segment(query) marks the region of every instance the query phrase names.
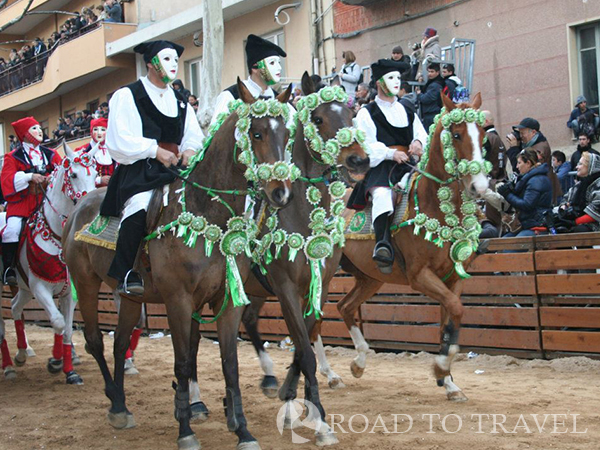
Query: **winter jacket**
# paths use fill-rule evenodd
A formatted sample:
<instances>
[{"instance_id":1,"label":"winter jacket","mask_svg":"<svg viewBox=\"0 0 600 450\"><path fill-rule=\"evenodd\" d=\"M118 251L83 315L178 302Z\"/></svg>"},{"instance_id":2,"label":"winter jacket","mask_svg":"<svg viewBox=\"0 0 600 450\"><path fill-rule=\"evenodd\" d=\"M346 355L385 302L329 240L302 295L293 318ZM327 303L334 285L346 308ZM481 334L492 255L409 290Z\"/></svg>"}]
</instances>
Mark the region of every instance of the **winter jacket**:
<instances>
[{"instance_id":1,"label":"winter jacket","mask_svg":"<svg viewBox=\"0 0 600 450\"><path fill-rule=\"evenodd\" d=\"M343 65L339 74L341 84L345 90L349 97L354 98L355 94L359 81L361 73L361 69L360 65L355 62Z\"/></svg>"},{"instance_id":2,"label":"winter jacket","mask_svg":"<svg viewBox=\"0 0 600 450\"><path fill-rule=\"evenodd\" d=\"M505 178L506 156L506 149L501 138L493 126L486 127L486 132L488 140L485 145L486 154L485 159L492 163L492 170L490 173L491 178L495 180L501 180Z\"/></svg>"},{"instance_id":3,"label":"winter jacket","mask_svg":"<svg viewBox=\"0 0 600 450\"><path fill-rule=\"evenodd\" d=\"M533 168L524 175L519 176L514 190L506 195L506 199L517 211L518 217L523 229L530 229L533 227L544 225L544 215L552 206L552 189L550 180L548 176L549 166L545 163Z\"/></svg>"},{"instance_id":4,"label":"winter jacket","mask_svg":"<svg viewBox=\"0 0 600 450\"><path fill-rule=\"evenodd\" d=\"M571 169L575 171L583 153L584 152L589 152L592 154L600 155L600 153L591 147L591 145L587 147L581 147L579 144L576 151L572 154L570 161Z\"/></svg>"},{"instance_id":5,"label":"winter jacket","mask_svg":"<svg viewBox=\"0 0 600 450\"><path fill-rule=\"evenodd\" d=\"M448 96L451 100L454 100L454 93L457 87L462 85L462 81L456 75L452 75L452 76L445 78L444 79L445 86L443 90L444 94Z\"/></svg>"},{"instance_id":6,"label":"winter jacket","mask_svg":"<svg viewBox=\"0 0 600 450\"><path fill-rule=\"evenodd\" d=\"M569 173L572 169L569 161L563 163L557 168L555 172L559 180L563 193L567 193L573 184L573 176L569 175Z\"/></svg>"},{"instance_id":7,"label":"winter jacket","mask_svg":"<svg viewBox=\"0 0 600 450\"><path fill-rule=\"evenodd\" d=\"M439 76L426 82L424 93L418 94L418 100L421 106L421 111L426 131L429 125L433 123L433 119L440 111L442 106L441 93L444 87L444 82L443 77Z\"/></svg>"}]
</instances>

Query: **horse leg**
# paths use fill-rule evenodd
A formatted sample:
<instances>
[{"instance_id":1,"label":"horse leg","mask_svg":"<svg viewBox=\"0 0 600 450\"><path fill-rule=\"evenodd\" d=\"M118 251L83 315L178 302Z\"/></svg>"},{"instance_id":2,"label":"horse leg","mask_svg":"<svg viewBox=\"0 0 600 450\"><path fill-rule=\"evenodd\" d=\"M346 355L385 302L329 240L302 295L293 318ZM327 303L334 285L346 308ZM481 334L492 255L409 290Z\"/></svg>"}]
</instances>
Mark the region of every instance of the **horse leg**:
<instances>
[{"instance_id":1,"label":"horse leg","mask_svg":"<svg viewBox=\"0 0 600 450\"><path fill-rule=\"evenodd\" d=\"M144 304L142 308L139 321L132 332L130 340L130 344L125 356L125 375L137 375L139 372L134 363L134 352L136 349L145 324L146 317ZM118 312L120 310L121 300L119 294L115 291L113 291L113 298Z\"/></svg>"},{"instance_id":2,"label":"horse leg","mask_svg":"<svg viewBox=\"0 0 600 450\"><path fill-rule=\"evenodd\" d=\"M17 353L14 358L16 366L22 366L26 363L28 355L27 350L27 341L25 333L23 315L23 309L28 302L33 298L31 292L26 289L20 289L16 294L11 301L11 310L15 326L17 338Z\"/></svg>"},{"instance_id":3,"label":"horse leg","mask_svg":"<svg viewBox=\"0 0 600 450\"><path fill-rule=\"evenodd\" d=\"M313 344L315 349L315 352L317 359L320 373L328 379L328 384L331 389L340 389L346 387L341 377L334 372L329 363L327 359L324 347L320 333L319 333L316 340Z\"/></svg>"},{"instance_id":4,"label":"horse leg","mask_svg":"<svg viewBox=\"0 0 600 450\"><path fill-rule=\"evenodd\" d=\"M200 450L200 444L190 426L191 413L189 389L189 381L192 376L191 341L192 311L192 300L185 291L171 292L171 297L176 300L166 303L168 321L171 332L172 340L175 356L175 374L177 381L175 385L175 417L179 422L178 450Z\"/></svg>"},{"instance_id":5,"label":"horse leg","mask_svg":"<svg viewBox=\"0 0 600 450\"><path fill-rule=\"evenodd\" d=\"M262 339L258 330L258 323L260 312L265 301L265 298L254 297L250 297L251 304L246 307L242 317L242 321L247 332L256 351L259 358L260 366L263 371L264 376L261 382L260 387L264 395L269 398L276 398L279 385L274 373L273 362L266 350Z\"/></svg>"},{"instance_id":6,"label":"horse leg","mask_svg":"<svg viewBox=\"0 0 600 450\"><path fill-rule=\"evenodd\" d=\"M369 347L355 319L357 311L363 303L377 293L377 292L384 283L356 272L355 277L356 283L349 293L344 296L337 304L337 308L349 330L353 343L358 354L351 364L351 371L354 377L361 378L366 367L366 360Z\"/></svg>"},{"instance_id":7,"label":"horse leg","mask_svg":"<svg viewBox=\"0 0 600 450\"><path fill-rule=\"evenodd\" d=\"M7 342L5 339L5 324L0 314L0 352L2 360L1 367L4 374L5 379L15 379L17 375L15 370L13 364Z\"/></svg>"},{"instance_id":8,"label":"horse leg","mask_svg":"<svg viewBox=\"0 0 600 450\"><path fill-rule=\"evenodd\" d=\"M130 344L130 339L131 333L141 314L141 303L124 298L121 302L119 313L118 323L114 337L114 374L115 394L109 414L109 422L115 422L119 424L126 422L125 428L131 428L135 426L135 422L132 413L126 408L126 398L124 390L125 354Z\"/></svg>"},{"instance_id":9,"label":"horse leg","mask_svg":"<svg viewBox=\"0 0 600 450\"><path fill-rule=\"evenodd\" d=\"M441 343L440 354L435 358L434 371L438 386L446 386L447 398L452 401L462 402L468 399L453 382L450 372L450 365L459 348L458 344L460 327L464 311L464 307L457 293L461 293L462 287L460 281L450 290L442 280L427 267L423 267L415 276L409 277L412 287L433 299L439 301L443 310L441 324Z\"/></svg>"},{"instance_id":10,"label":"horse leg","mask_svg":"<svg viewBox=\"0 0 600 450\"><path fill-rule=\"evenodd\" d=\"M247 429L247 422L243 412L242 399L239 383L239 373L237 349L237 339L239 327L243 312L243 308L236 308L231 305L229 305L217 322L217 327L218 337L221 355L222 368L226 384L226 396L224 400L228 429L236 434L238 438L237 450L260 450L260 446L256 440Z\"/></svg>"},{"instance_id":11,"label":"horse leg","mask_svg":"<svg viewBox=\"0 0 600 450\"><path fill-rule=\"evenodd\" d=\"M63 336L63 371L66 377L66 383L73 385L83 385L83 380L74 369L72 360L73 350L72 340L73 328L73 319L75 307L69 286L66 293L60 299L60 309L64 316L66 324Z\"/></svg>"},{"instance_id":12,"label":"horse leg","mask_svg":"<svg viewBox=\"0 0 600 450\"><path fill-rule=\"evenodd\" d=\"M209 410L201 399L199 385L198 385L197 362L197 357L201 334L200 331L199 324L192 320L191 337L191 350L192 374L189 386L189 392L191 405L191 411L192 415L191 420L195 422L203 422L207 420L209 416Z\"/></svg>"}]
</instances>

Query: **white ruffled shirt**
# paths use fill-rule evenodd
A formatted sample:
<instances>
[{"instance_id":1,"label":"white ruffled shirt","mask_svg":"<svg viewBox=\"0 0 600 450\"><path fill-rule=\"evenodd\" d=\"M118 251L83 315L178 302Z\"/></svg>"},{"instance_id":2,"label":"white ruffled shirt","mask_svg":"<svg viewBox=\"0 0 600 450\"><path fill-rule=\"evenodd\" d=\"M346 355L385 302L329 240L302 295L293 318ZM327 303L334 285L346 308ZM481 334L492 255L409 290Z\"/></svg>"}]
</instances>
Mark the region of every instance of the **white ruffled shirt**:
<instances>
[{"instance_id":1,"label":"white ruffled shirt","mask_svg":"<svg viewBox=\"0 0 600 450\"><path fill-rule=\"evenodd\" d=\"M24 150L27 154L31 162L34 166L39 167L44 164L44 159L39 146L34 146L31 144L23 141L22 145ZM13 180L15 192L19 192L23 190L28 188L34 174L32 173L26 173L22 171L16 172Z\"/></svg>"},{"instance_id":2,"label":"white ruffled shirt","mask_svg":"<svg viewBox=\"0 0 600 450\"><path fill-rule=\"evenodd\" d=\"M394 155L395 149L391 149L381 142L377 141L377 129L368 110L364 107L359 110L354 120L355 127L362 130L366 135L366 143L370 160L370 167L375 167L385 160L392 160ZM406 110L402 104L396 99L392 102L387 102L376 96L375 101L379 107L386 119L392 126L400 128L408 126L409 122ZM419 140L424 147L427 141L427 134L419 117L415 113L413 124L413 142Z\"/></svg>"},{"instance_id":3,"label":"white ruffled shirt","mask_svg":"<svg viewBox=\"0 0 600 450\"><path fill-rule=\"evenodd\" d=\"M150 139L143 136L142 120L136 107L132 92L129 88L121 88L115 92L110 101L109 106L110 111L106 139L106 145L112 158L120 164L132 164L139 160L150 158L156 158L158 143L155 139ZM169 117L177 117L180 102L176 97L171 87L161 88L157 87L146 77L141 77L141 81L152 102L161 113ZM183 137L179 147L179 153L189 149L194 150L201 148L204 137L192 106L187 103L187 109Z\"/></svg>"}]
</instances>

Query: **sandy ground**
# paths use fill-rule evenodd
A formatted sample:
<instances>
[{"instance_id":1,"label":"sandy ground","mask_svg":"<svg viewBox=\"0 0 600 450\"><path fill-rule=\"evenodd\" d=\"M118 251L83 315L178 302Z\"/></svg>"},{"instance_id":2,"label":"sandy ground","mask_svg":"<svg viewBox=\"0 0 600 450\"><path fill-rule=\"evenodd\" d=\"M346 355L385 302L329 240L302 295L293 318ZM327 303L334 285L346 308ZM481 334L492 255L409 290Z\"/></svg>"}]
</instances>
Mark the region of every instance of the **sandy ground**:
<instances>
[{"instance_id":1,"label":"sandy ground","mask_svg":"<svg viewBox=\"0 0 600 450\"><path fill-rule=\"evenodd\" d=\"M432 356L427 354L371 354L364 377L358 381L351 376L349 368L352 351L340 348L327 348L331 364L347 385L346 389L331 391L320 375L321 396L330 424L332 413L341 427L336 429L340 443L332 448L376 450L399 449L596 449L600 448L600 362L582 358L547 361L528 361L505 357L478 356L468 360L464 354L454 365L453 376L469 398L468 403L454 404L446 401L443 389L436 386L431 371ZM0 449L20 450L45 449L124 449L129 450L176 449L177 425L173 417L173 392L171 386L173 361L170 337L156 339L142 338L135 358L141 375L126 378L128 406L135 416L137 427L130 430L114 431L106 421L108 402L103 393L103 383L95 361L83 351L84 336L78 331L73 338L84 362L78 369L85 381L85 386L66 386L63 375L49 375L44 365L51 352L52 333L50 329L27 326L29 340L38 355L18 370L18 377L15 381L0 380ZM264 449L316 449L311 429L303 428L297 431L298 436L312 439L308 444L293 444L290 430L278 433L276 419L281 402L264 398L258 387L260 373L254 351L249 343L241 342L239 347L242 391L249 428ZM234 449L238 439L227 430L221 405L224 388L217 344L204 339L200 349L200 383L204 400L213 414L206 423L192 425L204 449ZM291 353L271 345L270 350L279 380L283 378ZM7 321L8 341L14 354L16 345L13 322ZM107 336L104 341L111 347L111 338Z\"/></svg>"}]
</instances>

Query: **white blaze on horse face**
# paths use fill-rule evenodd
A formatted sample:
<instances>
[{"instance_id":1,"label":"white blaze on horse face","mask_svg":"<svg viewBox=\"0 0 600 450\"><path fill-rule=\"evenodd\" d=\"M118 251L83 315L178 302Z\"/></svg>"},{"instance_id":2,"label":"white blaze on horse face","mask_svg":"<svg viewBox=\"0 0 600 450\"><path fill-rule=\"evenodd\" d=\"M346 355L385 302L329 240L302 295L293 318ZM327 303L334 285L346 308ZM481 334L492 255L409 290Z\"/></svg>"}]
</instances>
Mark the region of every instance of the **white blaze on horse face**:
<instances>
[{"instance_id":1,"label":"white blaze on horse face","mask_svg":"<svg viewBox=\"0 0 600 450\"><path fill-rule=\"evenodd\" d=\"M395 72L390 72L384 75L383 78L385 85L387 89L387 95L391 97L391 96L395 96L399 93L401 81L401 77L399 71L393 71Z\"/></svg>"},{"instance_id":2,"label":"white blaze on horse face","mask_svg":"<svg viewBox=\"0 0 600 450\"><path fill-rule=\"evenodd\" d=\"M282 72L281 60L279 56L272 56L264 59L265 66L270 78L265 81L270 82L272 84L277 84L281 79L281 70Z\"/></svg>"},{"instance_id":3,"label":"white blaze on horse face","mask_svg":"<svg viewBox=\"0 0 600 450\"><path fill-rule=\"evenodd\" d=\"M480 133L476 123L469 122L467 125L467 130L472 142L473 149L472 156L472 161L476 161L480 163L483 170L484 159L480 143ZM473 185L479 195L483 195L489 186L489 182L487 177L483 171L478 174L471 177Z\"/></svg>"},{"instance_id":4,"label":"white blaze on horse face","mask_svg":"<svg viewBox=\"0 0 600 450\"><path fill-rule=\"evenodd\" d=\"M101 126L98 126L93 128L92 133L92 137L94 141L100 143L104 143L106 135L106 128Z\"/></svg>"},{"instance_id":5,"label":"white blaze on horse face","mask_svg":"<svg viewBox=\"0 0 600 450\"><path fill-rule=\"evenodd\" d=\"M163 70L165 75L172 81L176 80L178 69L178 62L179 58L176 50L171 48L167 48L158 52L157 55L160 61Z\"/></svg>"}]
</instances>

